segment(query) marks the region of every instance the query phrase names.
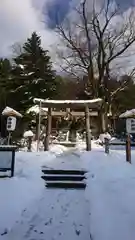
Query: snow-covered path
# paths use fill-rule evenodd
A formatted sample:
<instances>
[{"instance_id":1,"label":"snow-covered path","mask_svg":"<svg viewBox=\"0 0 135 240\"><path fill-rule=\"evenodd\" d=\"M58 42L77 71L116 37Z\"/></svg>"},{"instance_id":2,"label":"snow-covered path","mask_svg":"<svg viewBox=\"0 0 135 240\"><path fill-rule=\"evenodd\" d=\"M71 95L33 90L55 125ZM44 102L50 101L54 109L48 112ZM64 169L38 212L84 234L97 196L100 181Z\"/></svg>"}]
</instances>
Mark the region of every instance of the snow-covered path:
<instances>
[{"instance_id":1,"label":"snow-covered path","mask_svg":"<svg viewBox=\"0 0 135 240\"><path fill-rule=\"evenodd\" d=\"M89 217L87 203L85 199L84 192L83 190L45 190L39 200L35 202L31 208L23 212L22 216L20 220L14 227L9 234L5 235L3 239L10 240L12 239L17 240L42 240L46 239L48 240L52 240L75 239L73 240L79 239L84 240L82 239L88 240L90 239L89 226Z\"/></svg>"},{"instance_id":2,"label":"snow-covered path","mask_svg":"<svg viewBox=\"0 0 135 240\"><path fill-rule=\"evenodd\" d=\"M75 152L69 151L60 151L60 155L55 153L56 147L54 152L26 153L17 153L15 177L12 179L4 179L0 181L1 196L0 199L0 240L46 240L67 240L71 239L90 240L134 240L135 238L135 179L135 151L132 149L132 164L126 163L125 150L111 150L110 154L106 155L103 148L99 146L95 146L91 152L80 151L76 149ZM86 170L87 186L85 190L46 189L45 182L41 177L41 167L53 169L69 169Z\"/></svg>"},{"instance_id":3,"label":"snow-covered path","mask_svg":"<svg viewBox=\"0 0 135 240\"><path fill-rule=\"evenodd\" d=\"M23 211L20 218L10 230L0 238L6 240L14 239L15 240L41 240L45 239L50 240L64 240L73 239L88 240L90 239L89 224L89 203L85 197L85 190L81 190L71 189L67 190L61 189L48 189L45 187L43 187L38 197L32 202L30 206ZM59 156L55 159L53 161L49 161L44 164L44 168L63 169L83 169L83 164L77 153L68 152ZM43 181L43 185L45 185L44 179Z\"/></svg>"}]
</instances>

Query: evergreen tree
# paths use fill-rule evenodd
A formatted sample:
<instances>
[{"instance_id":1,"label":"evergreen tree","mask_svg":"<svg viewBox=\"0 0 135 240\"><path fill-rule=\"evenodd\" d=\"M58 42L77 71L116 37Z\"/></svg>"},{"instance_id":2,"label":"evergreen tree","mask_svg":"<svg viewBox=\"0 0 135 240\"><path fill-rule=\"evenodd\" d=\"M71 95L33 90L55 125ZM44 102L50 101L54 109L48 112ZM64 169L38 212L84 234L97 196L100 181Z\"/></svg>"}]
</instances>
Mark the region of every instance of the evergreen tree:
<instances>
[{"instance_id":1,"label":"evergreen tree","mask_svg":"<svg viewBox=\"0 0 135 240\"><path fill-rule=\"evenodd\" d=\"M55 73L52 69L52 64L50 60L50 56L48 55L48 51L44 50L41 45L41 38L34 32L33 32L31 37L27 39L27 40L24 44L22 49L22 53L14 59L15 65L13 72L14 72L14 79L13 84L14 88L14 92L19 99L20 97L20 101L24 106L24 108L27 107L32 104L33 98L37 97L40 98L51 98L56 95L56 86Z\"/></svg>"},{"instance_id":2,"label":"evergreen tree","mask_svg":"<svg viewBox=\"0 0 135 240\"><path fill-rule=\"evenodd\" d=\"M10 91L10 84L12 81L12 75L11 71L12 67L9 60L7 59L0 59L0 109L3 109L8 103L9 96L10 92L9 89Z\"/></svg>"}]
</instances>

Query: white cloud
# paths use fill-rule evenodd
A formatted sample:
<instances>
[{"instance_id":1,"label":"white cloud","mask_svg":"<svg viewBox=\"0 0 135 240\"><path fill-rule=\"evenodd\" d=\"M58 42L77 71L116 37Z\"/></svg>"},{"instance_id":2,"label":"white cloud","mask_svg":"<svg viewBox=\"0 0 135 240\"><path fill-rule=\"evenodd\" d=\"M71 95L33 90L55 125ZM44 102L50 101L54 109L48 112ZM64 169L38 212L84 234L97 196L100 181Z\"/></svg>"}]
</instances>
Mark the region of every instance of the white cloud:
<instances>
[{"instance_id":1,"label":"white cloud","mask_svg":"<svg viewBox=\"0 0 135 240\"><path fill-rule=\"evenodd\" d=\"M56 35L54 30L47 29L47 16L43 16L43 8L45 13L47 4L48 3L53 2L58 0L0 0L0 57L5 56L9 56L12 51L11 46L16 42L25 42L26 38L30 36L33 31L37 31L42 38L42 43L45 48L50 50L53 61L57 60L55 67L59 70L60 60L59 58L58 61L56 57L56 53L58 48L57 44L59 41ZM73 22L79 23L79 19L77 20L78 17L73 9L77 5L78 5L81 0L72 0L70 7L70 12L67 16L73 24ZM133 53L135 48L135 44L129 49L128 54L129 58L128 63L133 66L135 62L134 56L130 56L131 51ZM92 0L87 2L88 6L87 7L87 12L91 11L93 5ZM101 7L103 0L96 0L96 7ZM63 47L64 42L62 42L60 47ZM127 59L126 57L126 68L127 66ZM120 65L121 60L118 60ZM55 43L55 46L51 46ZM117 15L117 20L119 18ZM114 21L115 23L118 21Z\"/></svg>"},{"instance_id":2,"label":"white cloud","mask_svg":"<svg viewBox=\"0 0 135 240\"><path fill-rule=\"evenodd\" d=\"M16 42L26 41L25 40L26 38L30 36L30 35L33 31L37 31L41 36L43 45L47 48L56 41L56 37L54 32L51 30L47 28L45 16L43 16L42 12L44 6L45 9L48 0L0 0L0 57L3 56L7 56L11 54L11 46Z\"/></svg>"}]
</instances>

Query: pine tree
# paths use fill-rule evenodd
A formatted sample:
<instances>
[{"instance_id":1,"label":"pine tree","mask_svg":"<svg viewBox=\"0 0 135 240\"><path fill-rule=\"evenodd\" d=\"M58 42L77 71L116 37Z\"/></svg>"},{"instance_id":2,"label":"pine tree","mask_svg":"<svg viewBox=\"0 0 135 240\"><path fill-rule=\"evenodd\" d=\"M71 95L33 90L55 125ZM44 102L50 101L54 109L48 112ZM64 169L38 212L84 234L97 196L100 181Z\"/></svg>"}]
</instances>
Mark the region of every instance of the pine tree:
<instances>
[{"instance_id":1,"label":"pine tree","mask_svg":"<svg viewBox=\"0 0 135 240\"><path fill-rule=\"evenodd\" d=\"M32 104L33 98L37 97L42 98L50 98L56 95L56 88L55 73L52 69L52 64L50 60L50 56L48 55L48 51L44 50L41 45L41 38L35 33L37 32L33 32L31 37L27 39L27 40L24 44L22 49L22 53L14 59L15 64L14 73L14 79L13 84L15 89L14 93L20 96L20 100L23 105L28 106Z\"/></svg>"},{"instance_id":2,"label":"pine tree","mask_svg":"<svg viewBox=\"0 0 135 240\"><path fill-rule=\"evenodd\" d=\"M7 59L0 59L0 109L2 109L8 104L8 100L10 93L9 88L10 90L10 84L12 81L12 75L11 71L12 67L10 61Z\"/></svg>"}]
</instances>

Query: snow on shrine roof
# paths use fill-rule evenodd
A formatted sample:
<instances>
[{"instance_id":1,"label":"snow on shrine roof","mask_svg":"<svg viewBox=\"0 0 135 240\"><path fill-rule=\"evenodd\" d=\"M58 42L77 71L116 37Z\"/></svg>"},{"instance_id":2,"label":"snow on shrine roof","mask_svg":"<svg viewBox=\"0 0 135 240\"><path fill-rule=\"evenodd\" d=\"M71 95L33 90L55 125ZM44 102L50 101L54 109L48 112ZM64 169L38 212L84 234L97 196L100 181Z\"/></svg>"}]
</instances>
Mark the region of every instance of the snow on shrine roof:
<instances>
[{"instance_id":1,"label":"snow on shrine roof","mask_svg":"<svg viewBox=\"0 0 135 240\"><path fill-rule=\"evenodd\" d=\"M27 110L27 114L32 113L39 114L40 109L39 105L35 105L33 106ZM48 112L48 108L41 108L41 111L46 112Z\"/></svg>"},{"instance_id":2,"label":"snow on shrine roof","mask_svg":"<svg viewBox=\"0 0 135 240\"><path fill-rule=\"evenodd\" d=\"M78 106L76 105L80 106L83 106L88 105L90 107L95 107L93 106L97 107L101 105L102 101L102 99L100 98L89 100L50 100L46 99L34 98L34 103L40 103L40 102L44 105L42 106L48 107L52 107L53 105L57 106L55 105L64 105L68 106L66 105L72 106L70 105Z\"/></svg>"},{"instance_id":3,"label":"snow on shrine roof","mask_svg":"<svg viewBox=\"0 0 135 240\"><path fill-rule=\"evenodd\" d=\"M21 114L17 111L12 108L11 108L7 106L4 110L3 109L2 115L7 116L13 116L18 117L22 117L22 114Z\"/></svg>"},{"instance_id":4,"label":"snow on shrine roof","mask_svg":"<svg viewBox=\"0 0 135 240\"><path fill-rule=\"evenodd\" d=\"M127 117L131 118L129 117L135 117L135 109L131 109L133 110L128 110L124 113L123 113L118 117L123 118L129 118Z\"/></svg>"}]
</instances>

